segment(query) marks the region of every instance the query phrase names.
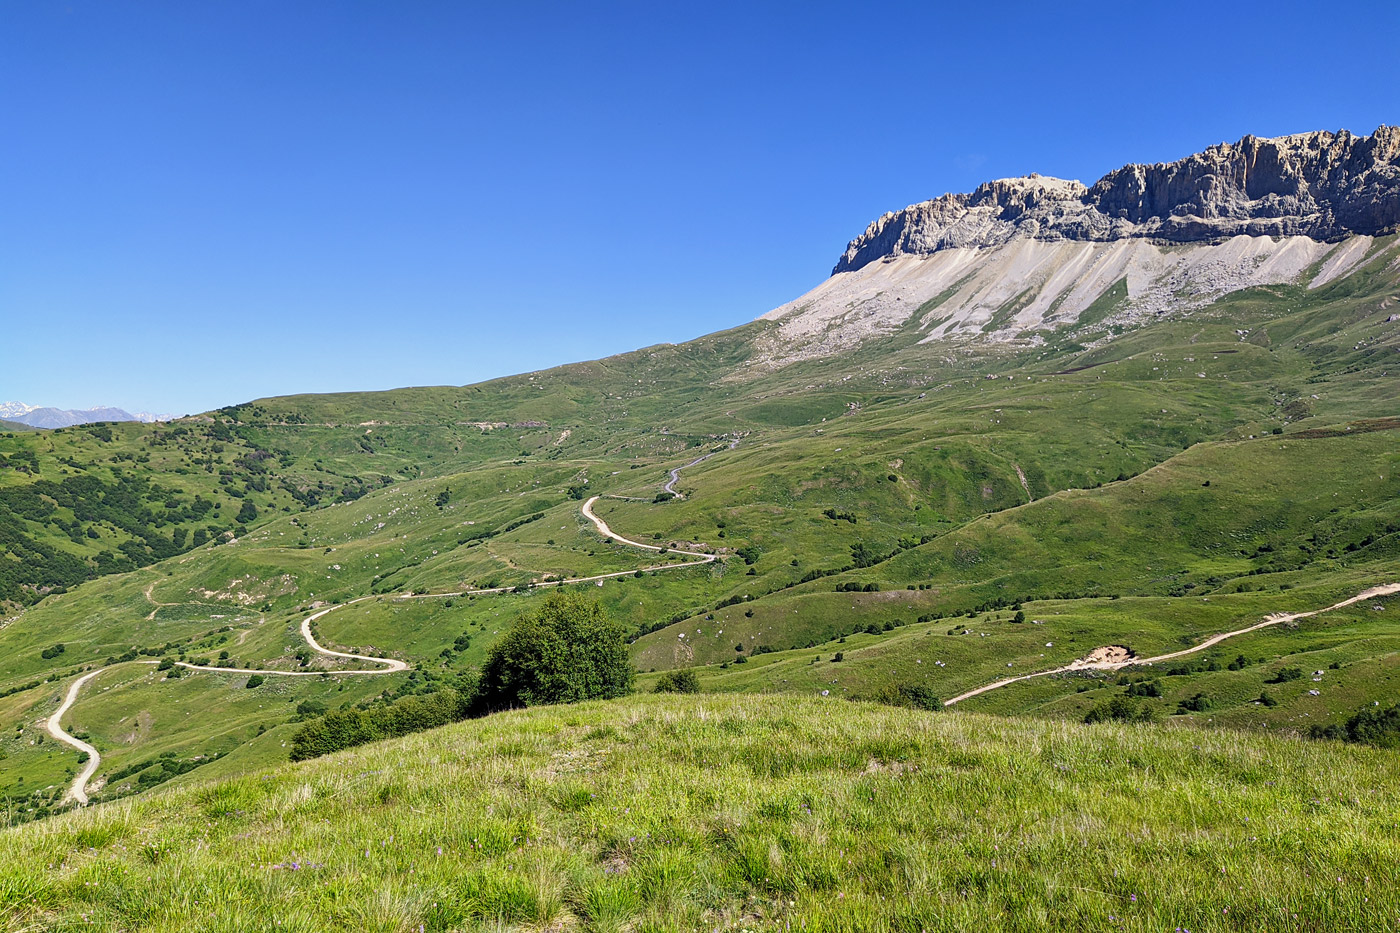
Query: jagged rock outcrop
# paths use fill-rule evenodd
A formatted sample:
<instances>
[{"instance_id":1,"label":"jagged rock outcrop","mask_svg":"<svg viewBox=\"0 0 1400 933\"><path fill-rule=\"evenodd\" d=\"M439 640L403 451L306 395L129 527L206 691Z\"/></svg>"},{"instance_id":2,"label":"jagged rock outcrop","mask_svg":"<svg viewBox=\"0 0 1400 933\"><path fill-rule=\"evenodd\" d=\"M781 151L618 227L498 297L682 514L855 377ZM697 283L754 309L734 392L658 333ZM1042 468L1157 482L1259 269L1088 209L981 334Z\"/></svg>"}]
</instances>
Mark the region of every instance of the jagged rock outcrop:
<instances>
[{"instance_id":1,"label":"jagged rock outcrop","mask_svg":"<svg viewBox=\"0 0 1400 933\"><path fill-rule=\"evenodd\" d=\"M903 255L928 255L944 249L997 247L1017 238L1102 242L1136 238L1178 243L1219 241L1236 236L1303 236L1323 242L1358 235L1378 235L1400 230L1400 127L1382 126L1368 137L1346 132L1315 132L1267 139L1247 136L1236 143L1221 144L1176 162L1126 166L1104 176L1092 186L1034 175L985 183L969 194L950 194L882 216L848 246L832 274L856 270L876 260Z\"/></svg>"}]
</instances>

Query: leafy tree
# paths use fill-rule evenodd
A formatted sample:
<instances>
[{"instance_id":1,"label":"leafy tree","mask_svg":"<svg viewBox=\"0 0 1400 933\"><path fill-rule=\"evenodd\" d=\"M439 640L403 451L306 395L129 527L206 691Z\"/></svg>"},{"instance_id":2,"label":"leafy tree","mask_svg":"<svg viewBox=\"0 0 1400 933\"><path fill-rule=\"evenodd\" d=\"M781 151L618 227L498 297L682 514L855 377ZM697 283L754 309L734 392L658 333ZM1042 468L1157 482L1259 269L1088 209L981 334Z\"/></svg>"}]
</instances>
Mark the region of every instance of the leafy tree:
<instances>
[{"instance_id":1,"label":"leafy tree","mask_svg":"<svg viewBox=\"0 0 1400 933\"><path fill-rule=\"evenodd\" d=\"M699 693L701 688L698 677L694 671L689 669L682 669L666 672L658 679L653 692L658 693L685 693L690 694Z\"/></svg>"},{"instance_id":2,"label":"leafy tree","mask_svg":"<svg viewBox=\"0 0 1400 933\"><path fill-rule=\"evenodd\" d=\"M516 707L621 697L631 692L635 671L628 655L624 627L607 617L596 601L580 594L557 590L549 594L538 609L521 617L498 643L491 648L481 672L476 705L486 711Z\"/></svg>"},{"instance_id":3,"label":"leafy tree","mask_svg":"<svg viewBox=\"0 0 1400 933\"><path fill-rule=\"evenodd\" d=\"M245 499L237 515L237 521L242 524L248 524L257 519L258 512L253 502Z\"/></svg>"},{"instance_id":4,"label":"leafy tree","mask_svg":"<svg viewBox=\"0 0 1400 933\"><path fill-rule=\"evenodd\" d=\"M255 674L249 677L245 685L246 688L250 689L255 688L264 683L265 679L263 675Z\"/></svg>"}]
</instances>

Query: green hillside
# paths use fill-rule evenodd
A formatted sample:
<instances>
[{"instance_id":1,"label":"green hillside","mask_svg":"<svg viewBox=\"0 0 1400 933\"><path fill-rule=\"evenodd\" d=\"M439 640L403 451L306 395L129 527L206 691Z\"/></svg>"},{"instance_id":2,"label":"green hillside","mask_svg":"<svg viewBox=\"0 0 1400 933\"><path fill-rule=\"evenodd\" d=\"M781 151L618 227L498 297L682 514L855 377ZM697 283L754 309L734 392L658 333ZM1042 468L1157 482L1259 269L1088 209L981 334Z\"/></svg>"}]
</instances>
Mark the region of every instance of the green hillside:
<instances>
[{"instance_id":1,"label":"green hillside","mask_svg":"<svg viewBox=\"0 0 1400 933\"><path fill-rule=\"evenodd\" d=\"M639 698L503 714L325 758L60 817L38 830L0 835L0 868L7 922L16 929L275 930L787 930L840 931L1112 929L1131 930L1389 929L1400 915L1393 788L1400 776L1394 753L1319 745L1230 731L1204 735L1145 726L1086 726L967 714L929 714L813 697Z\"/></svg>"},{"instance_id":2,"label":"green hillside","mask_svg":"<svg viewBox=\"0 0 1400 933\"><path fill-rule=\"evenodd\" d=\"M1188 648L1276 613L1318 610L1400 577L1400 412L1396 409L1395 238L1379 240L1358 270L1319 289L1281 285L1235 292L1205 308L1106 336L1100 321L1046 333L1036 346L978 341L927 345L913 326L845 354L772 367L760 351L776 325L764 321L692 341L475 385L264 399L163 425L115 424L0 436L0 786L17 821L57 809L83 763L44 726L78 675L100 669L60 721L101 753L89 790L100 801L285 761L290 737L316 711L438 690L468 680L508 624L562 580L585 590L634 633L632 653L647 687L657 672L695 666L705 690L880 697L913 685L943 700L1011 675L1054 669L1108 645L1145 657ZM1305 732L1393 698L1399 663L1392 596L1229 639L1176 665L1039 678L973 697L957 709L1075 720L1121 694L1176 728ZM330 650L403 660L408 672L357 675L373 663L317 652L302 638L302 619L321 610L313 635ZM631 544L604 536L582 507L596 496L595 515ZM1307 672L1299 680L1275 681L1284 668ZM675 469L677 498L662 494Z\"/></svg>"}]
</instances>

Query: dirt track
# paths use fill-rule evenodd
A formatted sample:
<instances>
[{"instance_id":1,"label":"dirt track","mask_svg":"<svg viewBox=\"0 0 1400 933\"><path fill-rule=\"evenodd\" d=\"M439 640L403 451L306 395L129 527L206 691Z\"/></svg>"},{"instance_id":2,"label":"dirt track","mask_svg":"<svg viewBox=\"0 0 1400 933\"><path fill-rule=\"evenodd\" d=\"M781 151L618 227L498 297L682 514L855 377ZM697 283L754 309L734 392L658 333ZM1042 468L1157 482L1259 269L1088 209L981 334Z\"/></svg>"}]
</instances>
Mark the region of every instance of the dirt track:
<instances>
[{"instance_id":1,"label":"dirt track","mask_svg":"<svg viewBox=\"0 0 1400 933\"><path fill-rule=\"evenodd\" d=\"M301 620L300 634L310 648L323 656L361 661L384 666L370 669L308 670L291 671L267 669L222 667L175 662L179 666L190 670L284 677L331 676L374 676L408 671L411 665L401 660L358 655L327 648L316 641L312 629L313 622L338 609L367 600L386 597L367 595L317 611ZM54 739L89 755L85 765L75 778L64 798L85 805L89 802L88 783L100 765L101 755L94 746L71 735L61 725L62 718L74 704L83 686L94 677L119 665L111 665L86 673L70 685L61 706L45 720L46 729ZM614 532L590 507L601 497L595 495L583 504L581 511L605 537L635 547L655 552L667 551L696 558L689 561L648 566L640 569L650 572L679 569L718 561L716 554L677 548L665 548L628 539ZM495 587L440 593L406 594L387 597L392 599L451 598L461 596L498 594L511 591L516 587ZM536 588L597 581L635 575L636 569L530 584ZM153 585L146 590L146 598L159 607L151 597ZM681 467L671 471L673 484L677 477ZM707 459L711 454L693 461L689 466ZM157 663L152 660L133 663Z\"/></svg>"},{"instance_id":2,"label":"dirt track","mask_svg":"<svg viewBox=\"0 0 1400 933\"><path fill-rule=\"evenodd\" d=\"M1000 680L966 692L944 702L944 706L951 706L963 700L1028 679L1082 670L1115 670L1132 665L1146 665L1174 659L1205 650L1229 638L1271 626L1314 616L1368 599L1400 593L1400 582L1372 587L1355 596L1321 609L1306 612L1273 614L1262 621L1248 627L1215 635L1192 647L1178 651L1146 658L1137 658L1120 646L1110 646L1096 649L1085 657L1061 667Z\"/></svg>"}]
</instances>

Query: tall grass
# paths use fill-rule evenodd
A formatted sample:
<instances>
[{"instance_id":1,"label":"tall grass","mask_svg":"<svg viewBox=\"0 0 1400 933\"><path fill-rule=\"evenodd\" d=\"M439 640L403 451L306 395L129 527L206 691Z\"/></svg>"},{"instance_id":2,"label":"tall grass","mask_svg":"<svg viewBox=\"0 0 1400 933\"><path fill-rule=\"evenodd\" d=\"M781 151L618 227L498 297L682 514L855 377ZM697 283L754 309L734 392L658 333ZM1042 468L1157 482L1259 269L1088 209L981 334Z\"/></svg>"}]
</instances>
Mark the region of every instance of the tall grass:
<instances>
[{"instance_id":1,"label":"tall grass","mask_svg":"<svg viewBox=\"0 0 1400 933\"><path fill-rule=\"evenodd\" d=\"M15 928L185 930L784 930L853 931L1106 929L1123 930L1379 930L1400 926L1400 846L1396 835L1400 758L1376 751L1234 733L1188 733L1151 726L1086 726L951 713L934 715L834 700L787 697L640 697L505 714L278 769L82 812L0 834L0 914Z\"/></svg>"}]
</instances>

